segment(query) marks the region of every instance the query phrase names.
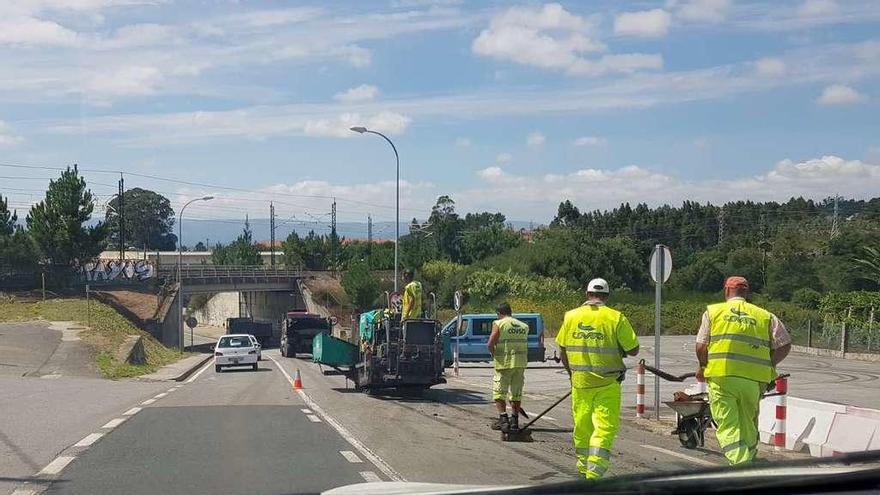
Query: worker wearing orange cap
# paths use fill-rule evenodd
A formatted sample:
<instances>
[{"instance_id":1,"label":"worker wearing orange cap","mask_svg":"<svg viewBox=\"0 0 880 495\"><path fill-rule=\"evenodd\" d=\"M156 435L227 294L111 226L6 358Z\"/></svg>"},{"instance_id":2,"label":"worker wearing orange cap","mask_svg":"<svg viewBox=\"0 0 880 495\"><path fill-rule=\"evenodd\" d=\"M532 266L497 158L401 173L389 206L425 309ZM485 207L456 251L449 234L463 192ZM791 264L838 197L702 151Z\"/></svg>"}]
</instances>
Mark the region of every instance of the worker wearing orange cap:
<instances>
[{"instance_id":1,"label":"worker wearing orange cap","mask_svg":"<svg viewBox=\"0 0 880 495\"><path fill-rule=\"evenodd\" d=\"M711 414L717 425L716 434L721 449L731 465L753 461L757 450L759 402L767 384L776 377L775 366L787 356L791 347L791 338L781 321L773 314L749 302L751 291L748 281L743 277L731 276L724 283L725 302L708 306L697 334L695 348L700 367L697 373L698 379L705 379L708 385Z\"/></svg>"}]
</instances>

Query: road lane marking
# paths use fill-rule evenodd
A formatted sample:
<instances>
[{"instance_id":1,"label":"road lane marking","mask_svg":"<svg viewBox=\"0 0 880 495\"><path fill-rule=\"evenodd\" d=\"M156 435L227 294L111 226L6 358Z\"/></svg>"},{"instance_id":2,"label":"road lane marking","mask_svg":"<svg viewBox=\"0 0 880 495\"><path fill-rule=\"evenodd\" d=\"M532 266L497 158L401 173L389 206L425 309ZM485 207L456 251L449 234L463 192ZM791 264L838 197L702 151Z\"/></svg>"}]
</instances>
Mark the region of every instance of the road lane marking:
<instances>
[{"instance_id":1,"label":"road lane marking","mask_svg":"<svg viewBox=\"0 0 880 495\"><path fill-rule=\"evenodd\" d=\"M187 379L185 383L191 383L195 381L198 377L208 369L209 369L212 364L214 364L215 360L216 359L211 359L198 371L192 376L188 379Z\"/></svg>"},{"instance_id":2,"label":"road lane marking","mask_svg":"<svg viewBox=\"0 0 880 495\"><path fill-rule=\"evenodd\" d=\"M304 408L300 411L306 414L312 414L312 411Z\"/></svg>"},{"instance_id":3,"label":"road lane marking","mask_svg":"<svg viewBox=\"0 0 880 495\"><path fill-rule=\"evenodd\" d=\"M37 494L38 490L37 488L21 487L14 489L14 491L10 494L13 495L33 495Z\"/></svg>"},{"instance_id":4,"label":"road lane marking","mask_svg":"<svg viewBox=\"0 0 880 495\"><path fill-rule=\"evenodd\" d=\"M717 467L718 464L677 452L653 445L641 445L641 447L685 460L698 465L712 467Z\"/></svg>"},{"instance_id":5,"label":"road lane marking","mask_svg":"<svg viewBox=\"0 0 880 495\"><path fill-rule=\"evenodd\" d=\"M318 416L311 414L310 414L306 417L312 422L316 422L314 423L321 422L321 420Z\"/></svg>"},{"instance_id":6,"label":"road lane marking","mask_svg":"<svg viewBox=\"0 0 880 495\"><path fill-rule=\"evenodd\" d=\"M133 407L123 413L123 416L131 416L141 411L143 409L140 407Z\"/></svg>"},{"instance_id":7,"label":"road lane marking","mask_svg":"<svg viewBox=\"0 0 880 495\"><path fill-rule=\"evenodd\" d=\"M363 462L354 452L350 451L340 451L340 454L344 457L351 463L361 463Z\"/></svg>"},{"instance_id":8,"label":"road lane marking","mask_svg":"<svg viewBox=\"0 0 880 495\"><path fill-rule=\"evenodd\" d=\"M73 456L59 456L42 469L37 475L56 475L62 471L67 465L75 459Z\"/></svg>"},{"instance_id":9,"label":"road lane marking","mask_svg":"<svg viewBox=\"0 0 880 495\"><path fill-rule=\"evenodd\" d=\"M91 445L94 443L104 435L103 433L93 433L88 435L74 445L76 447L86 447Z\"/></svg>"},{"instance_id":10,"label":"road lane marking","mask_svg":"<svg viewBox=\"0 0 880 495\"><path fill-rule=\"evenodd\" d=\"M160 399L168 395L167 392L164 392L159 394L153 397L156 399Z\"/></svg>"},{"instance_id":11,"label":"road lane marking","mask_svg":"<svg viewBox=\"0 0 880 495\"><path fill-rule=\"evenodd\" d=\"M116 427L124 422L127 418L116 418L103 425L102 428L104 428L111 429Z\"/></svg>"},{"instance_id":12,"label":"road lane marking","mask_svg":"<svg viewBox=\"0 0 880 495\"><path fill-rule=\"evenodd\" d=\"M348 430L327 413L301 389L296 391L309 408L319 415L331 426L350 444L364 457L372 463L392 481L406 482L406 480L389 465L351 434ZM293 387L293 379L275 358L271 356L267 356L276 366Z\"/></svg>"},{"instance_id":13,"label":"road lane marking","mask_svg":"<svg viewBox=\"0 0 880 495\"><path fill-rule=\"evenodd\" d=\"M558 422L558 420L552 417L544 415L539 419L546 420L553 422ZM527 415L528 414L529 418L526 420L529 421L537 415L538 414L526 411L525 411Z\"/></svg>"},{"instance_id":14,"label":"road lane marking","mask_svg":"<svg viewBox=\"0 0 880 495\"><path fill-rule=\"evenodd\" d=\"M143 405L149 405L155 402L156 402L156 400L155 398L151 398L151 399L146 400L141 403Z\"/></svg>"},{"instance_id":15,"label":"road lane marking","mask_svg":"<svg viewBox=\"0 0 880 495\"><path fill-rule=\"evenodd\" d=\"M380 477L375 473L371 471L365 471L359 473L366 482L380 482L382 481Z\"/></svg>"}]
</instances>

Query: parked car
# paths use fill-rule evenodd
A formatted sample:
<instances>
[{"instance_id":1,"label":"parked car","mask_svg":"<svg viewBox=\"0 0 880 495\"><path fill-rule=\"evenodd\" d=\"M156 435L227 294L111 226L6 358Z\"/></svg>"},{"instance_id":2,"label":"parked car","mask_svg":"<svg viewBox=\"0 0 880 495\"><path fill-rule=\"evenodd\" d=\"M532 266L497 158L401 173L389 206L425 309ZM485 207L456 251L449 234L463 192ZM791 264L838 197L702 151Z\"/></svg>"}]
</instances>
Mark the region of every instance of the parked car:
<instances>
[{"instance_id":1,"label":"parked car","mask_svg":"<svg viewBox=\"0 0 880 495\"><path fill-rule=\"evenodd\" d=\"M498 319L496 314L462 314L462 326L456 336L456 317L446 323L443 328L444 342L444 360L447 367L452 365L454 347L457 340L459 345L459 362L487 362L491 360L487 345L493 322ZM544 323L542 315L538 313L516 313L512 316L529 325L528 341L528 362L541 362L545 360L544 334Z\"/></svg>"},{"instance_id":2,"label":"parked car","mask_svg":"<svg viewBox=\"0 0 880 495\"><path fill-rule=\"evenodd\" d=\"M214 349L215 363L215 372L221 372L223 367L244 366L251 366L255 372L258 368L258 361L260 353L260 349L254 336L246 334L223 335L218 341Z\"/></svg>"},{"instance_id":3,"label":"parked car","mask_svg":"<svg viewBox=\"0 0 880 495\"><path fill-rule=\"evenodd\" d=\"M261 351L262 347L262 346L259 341L255 336L248 334L257 350L258 361L262 361Z\"/></svg>"},{"instance_id":4,"label":"parked car","mask_svg":"<svg viewBox=\"0 0 880 495\"><path fill-rule=\"evenodd\" d=\"M337 322L335 317L328 318L318 314L296 311L292 311L287 313L281 323L281 332L279 344L281 355L285 357L294 357L298 354L312 354L314 336L322 333L330 334L333 326Z\"/></svg>"}]
</instances>

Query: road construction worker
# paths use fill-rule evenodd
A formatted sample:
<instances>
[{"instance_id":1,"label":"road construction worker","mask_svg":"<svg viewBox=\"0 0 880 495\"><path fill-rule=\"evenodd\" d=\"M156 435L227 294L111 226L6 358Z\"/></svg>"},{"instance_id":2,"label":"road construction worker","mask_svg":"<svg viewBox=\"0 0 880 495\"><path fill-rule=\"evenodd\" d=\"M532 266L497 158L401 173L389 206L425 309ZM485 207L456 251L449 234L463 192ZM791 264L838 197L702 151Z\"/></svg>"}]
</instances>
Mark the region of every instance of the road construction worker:
<instances>
[{"instance_id":1,"label":"road construction worker","mask_svg":"<svg viewBox=\"0 0 880 495\"><path fill-rule=\"evenodd\" d=\"M605 305L610 293L608 283L602 278L590 280L586 290L586 302L581 306L567 312L556 338L564 367L569 374L572 388L571 400L574 423L573 437L577 459L577 469L588 479L598 479L608 470L612 445L619 426L621 403L621 385L626 369L623 360L623 355L636 356L639 351L639 343L632 326L623 314Z\"/></svg>"},{"instance_id":2,"label":"road construction worker","mask_svg":"<svg viewBox=\"0 0 880 495\"><path fill-rule=\"evenodd\" d=\"M493 383L493 397L499 417L496 423L492 425L492 429L499 429L503 432L515 431L519 429L518 419L524 382L524 373L528 360L527 340L529 329L527 324L513 317L509 303L503 302L496 309L498 319L493 322L492 330L488 340L488 349L493 359L494 368ZM505 399L509 401L512 415L508 418Z\"/></svg>"},{"instance_id":3,"label":"road construction worker","mask_svg":"<svg viewBox=\"0 0 880 495\"><path fill-rule=\"evenodd\" d=\"M421 318L423 314L422 311L422 286L420 282L413 280L413 272L410 270L404 270L403 275L403 280L405 284L402 296L402 312L401 319Z\"/></svg>"},{"instance_id":4,"label":"road construction worker","mask_svg":"<svg viewBox=\"0 0 880 495\"><path fill-rule=\"evenodd\" d=\"M695 349L699 365L696 378L707 381L711 413L717 425L716 434L721 450L731 465L753 461L757 450L759 402L766 387L776 376L775 366L788 355L791 345L791 338L783 325L775 315L747 301L751 293L748 281L744 277L734 276L725 280L724 289L726 302L709 305L703 317L696 339Z\"/></svg>"}]
</instances>

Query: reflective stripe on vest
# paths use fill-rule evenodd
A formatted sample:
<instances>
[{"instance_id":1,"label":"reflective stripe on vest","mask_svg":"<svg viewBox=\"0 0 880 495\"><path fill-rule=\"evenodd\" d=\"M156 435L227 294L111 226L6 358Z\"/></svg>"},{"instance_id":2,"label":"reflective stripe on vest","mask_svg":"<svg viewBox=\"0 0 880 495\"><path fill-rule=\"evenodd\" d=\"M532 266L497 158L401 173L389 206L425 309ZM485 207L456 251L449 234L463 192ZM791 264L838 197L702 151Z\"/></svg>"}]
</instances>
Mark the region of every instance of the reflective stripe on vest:
<instances>
[{"instance_id":1,"label":"reflective stripe on vest","mask_svg":"<svg viewBox=\"0 0 880 495\"><path fill-rule=\"evenodd\" d=\"M705 370L705 377L736 376L766 383L772 380L775 375L771 360L770 337L771 313L740 299L734 299L723 303L710 305L707 309L710 325L710 331L708 349L708 364Z\"/></svg>"},{"instance_id":2,"label":"reflective stripe on vest","mask_svg":"<svg viewBox=\"0 0 880 495\"><path fill-rule=\"evenodd\" d=\"M496 369L523 368L527 366L528 351L527 342L529 328L528 325L512 317L506 317L494 322L499 327L499 338L495 346L494 363Z\"/></svg>"},{"instance_id":3,"label":"reflective stripe on vest","mask_svg":"<svg viewBox=\"0 0 880 495\"><path fill-rule=\"evenodd\" d=\"M617 330L622 314L603 305L585 305L568 312L566 316L567 323L563 330L567 331L565 351L572 374L572 386L576 388L588 388L604 386L615 382L626 369L621 356L617 336Z\"/></svg>"}]
</instances>

